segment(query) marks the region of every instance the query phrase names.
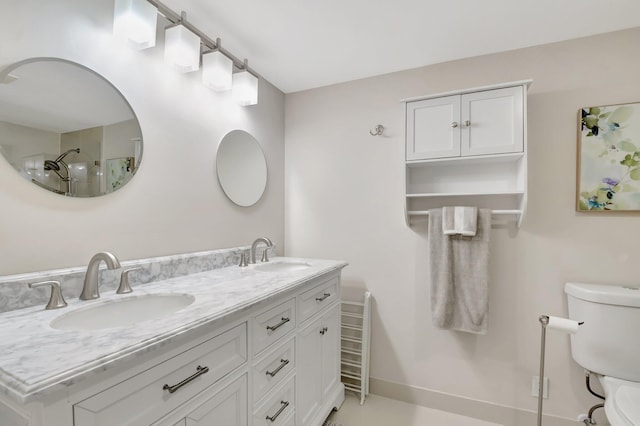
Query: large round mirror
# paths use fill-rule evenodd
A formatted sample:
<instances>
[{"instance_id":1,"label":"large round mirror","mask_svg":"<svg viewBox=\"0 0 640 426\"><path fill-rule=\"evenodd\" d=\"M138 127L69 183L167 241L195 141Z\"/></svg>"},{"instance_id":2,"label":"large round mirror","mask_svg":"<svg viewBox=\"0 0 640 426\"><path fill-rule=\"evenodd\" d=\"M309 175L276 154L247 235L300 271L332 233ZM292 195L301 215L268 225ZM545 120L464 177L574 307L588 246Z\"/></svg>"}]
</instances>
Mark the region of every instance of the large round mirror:
<instances>
[{"instance_id":1,"label":"large round mirror","mask_svg":"<svg viewBox=\"0 0 640 426\"><path fill-rule=\"evenodd\" d=\"M76 197L93 197L113 192L127 183L137 171L142 156L142 135L138 121L131 107L119 91L108 81L93 71L79 64L56 58L33 58L16 63L0 70L0 153L24 178L43 188L58 194Z\"/></svg>"},{"instance_id":2,"label":"large round mirror","mask_svg":"<svg viewBox=\"0 0 640 426\"><path fill-rule=\"evenodd\" d=\"M267 183L267 168L264 154L257 140L247 132L240 130L234 130L225 135L218 148L216 161L218 180L227 197L237 205L245 207L253 205L262 197Z\"/></svg>"}]
</instances>

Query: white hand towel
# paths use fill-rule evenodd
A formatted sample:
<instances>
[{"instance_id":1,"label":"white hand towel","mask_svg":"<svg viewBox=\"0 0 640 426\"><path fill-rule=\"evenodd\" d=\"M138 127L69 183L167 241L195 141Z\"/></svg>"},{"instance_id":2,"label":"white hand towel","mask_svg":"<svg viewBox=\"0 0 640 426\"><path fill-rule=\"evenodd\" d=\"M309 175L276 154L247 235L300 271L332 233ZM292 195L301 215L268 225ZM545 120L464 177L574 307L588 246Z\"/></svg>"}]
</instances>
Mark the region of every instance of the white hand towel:
<instances>
[{"instance_id":1,"label":"white hand towel","mask_svg":"<svg viewBox=\"0 0 640 426\"><path fill-rule=\"evenodd\" d=\"M442 207L442 229L444 235L476 236L478 210L477 207L451 206Z\"/></svg>"}]
</instances>

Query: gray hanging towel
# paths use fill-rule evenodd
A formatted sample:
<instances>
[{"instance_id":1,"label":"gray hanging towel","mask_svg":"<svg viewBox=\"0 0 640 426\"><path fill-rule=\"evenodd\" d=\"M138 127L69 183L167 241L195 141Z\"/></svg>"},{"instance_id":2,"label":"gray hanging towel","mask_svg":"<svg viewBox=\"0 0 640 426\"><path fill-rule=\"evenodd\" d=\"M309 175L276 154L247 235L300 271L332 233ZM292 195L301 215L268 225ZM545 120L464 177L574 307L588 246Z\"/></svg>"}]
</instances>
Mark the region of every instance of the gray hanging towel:
<instances>
[{"instance_id":1,"label":"gray hanging towel","mask_svg":"<svg viewBox=\"0 0 640 426\"><path fill-rule=\"evenodd\" d=\"M489 246L491 223L491 209L479 209L478 215L476 235L472 237L443 235L443 218L441 209L431 209L429 213L429 228L428 232L429 248L429 267L432 320L434 325L442 329L450 329L479 334L486 334L488 319L488 280Z\"/></svg>"}]
</instances>

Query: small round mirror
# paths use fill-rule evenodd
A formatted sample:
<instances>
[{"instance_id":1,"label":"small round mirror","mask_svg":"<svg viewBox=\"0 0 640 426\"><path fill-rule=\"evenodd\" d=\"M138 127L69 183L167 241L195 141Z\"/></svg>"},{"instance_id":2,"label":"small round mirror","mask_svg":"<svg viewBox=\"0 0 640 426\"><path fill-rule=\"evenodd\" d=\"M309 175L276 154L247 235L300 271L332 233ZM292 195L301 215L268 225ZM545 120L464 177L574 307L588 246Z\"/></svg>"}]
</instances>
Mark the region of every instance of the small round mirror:
<instances>
[{"instance_id":1,"label":"small round mirror","mask_svg":"<svg viewBox=\"0 0 640 426\"><path fill-rule=\"evenodd\" d=\"M247 132L240 130L234 130L225 135L218 148L216 161L218 181L226 195L231 201L240 206L246 207L254 205L262 196L266 187L267 179L267 167L264 154L257 140Z\"/></svg>"},{"instance_id":2,"label":"small round mirror","mask_svg":"<svg viewBox=\"0 0 640 426\"><path fill-rule=\"evenodd\" d=\"M5 158L24 178L41 187L57 194L76 197L95 197L115 191L127 183L137 171L142 156L142 136L139 123L131 107L122 95L111 83L95 72L79 64L56 58L32 58L11 65L0 71L0 152Z\"/></svg>"}]
</instances>

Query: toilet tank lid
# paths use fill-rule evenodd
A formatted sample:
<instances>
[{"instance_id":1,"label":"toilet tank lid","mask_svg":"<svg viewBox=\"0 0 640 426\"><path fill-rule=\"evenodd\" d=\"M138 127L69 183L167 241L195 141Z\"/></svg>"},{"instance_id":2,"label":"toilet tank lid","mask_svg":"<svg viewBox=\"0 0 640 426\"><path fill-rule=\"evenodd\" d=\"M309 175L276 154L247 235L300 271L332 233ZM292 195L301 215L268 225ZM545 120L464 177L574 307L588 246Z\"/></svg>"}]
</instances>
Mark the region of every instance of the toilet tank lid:
<instances>
[{"instance_id":1,"label":"toilet tank lid","mask_svg":"<svg viewBox=\"0 0 640 426\"><path fill-rule=\"evenodd\" d=\"M599 303L625 306L640 307L640 288L611 285L576 283L565 283L565 293L579 299Z\"/></svg>"}]
</instances>

